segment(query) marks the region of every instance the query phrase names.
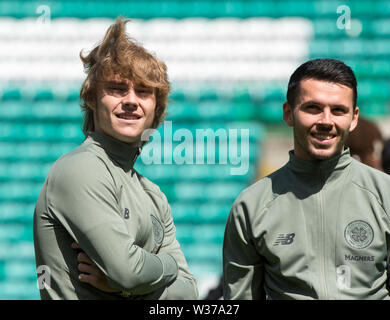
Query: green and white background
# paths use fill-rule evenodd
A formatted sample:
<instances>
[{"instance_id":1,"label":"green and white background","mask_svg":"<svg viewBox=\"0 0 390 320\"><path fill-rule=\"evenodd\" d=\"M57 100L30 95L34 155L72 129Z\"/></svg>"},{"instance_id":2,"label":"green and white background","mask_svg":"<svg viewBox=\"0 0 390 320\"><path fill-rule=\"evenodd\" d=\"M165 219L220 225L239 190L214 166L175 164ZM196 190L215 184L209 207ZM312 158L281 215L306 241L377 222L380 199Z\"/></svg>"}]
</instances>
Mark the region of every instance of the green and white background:
<instances>
[{"instance_id":1,"label":"green and white background","mask_svg":"<svg viewBox=\"0 0 390 320\"><path fill-rule=\"evenodd\" d=\"M386 137L390 136L390 1L272 0L130 1L74 0L40 1L0 1L0 299L39 299L32 238L32 222L35 203L45 178L53 162L63 154L73 149L83 141L78 95L84 75L78 55L82 49L88 51L101 40L107 28L119 14L134 19L128 26L129 34L165 61L173 88L167 119L172 121L174 130L184 128L194 133L198 128L249 129L249 171L244 175L230 175L231 165L214 164L190 165L165 164L148 166L138 160L136 166L140 172L158 184L168 197L177 229L177 235L192 270L198 278L201 298L217 283L222 271L222 245L225 222L231 206L238 193L255 180L260 169L260 176L275 169L287 159L287 149L291 146L290 131L283 126L281 116L288 78L298 65L310 58L328 57L341 59L353 68L358 78L358 104L363 115L377 122Z\"/></svg>"}]
</instances>

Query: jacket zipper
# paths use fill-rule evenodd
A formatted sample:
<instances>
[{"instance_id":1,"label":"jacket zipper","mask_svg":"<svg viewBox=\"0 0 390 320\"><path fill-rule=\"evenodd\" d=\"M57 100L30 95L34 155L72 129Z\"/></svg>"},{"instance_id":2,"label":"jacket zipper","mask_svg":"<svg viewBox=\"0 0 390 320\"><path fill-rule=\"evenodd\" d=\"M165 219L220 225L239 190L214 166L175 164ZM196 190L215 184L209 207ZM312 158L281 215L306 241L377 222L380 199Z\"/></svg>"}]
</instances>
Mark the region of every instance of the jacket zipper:
<instances>
[{"instance_id":1,"label":"jacket zipper","mask_svg":"<svg viewBox=\"0 0 390 320\"><path fill-rule=\"evenodd\" d=\"M321 233L320 240L321 238L321 252L320 259L321 263L320 267L321 273L321 277L323 290L324 298L326 301L328 298L328 294L326 278L326 271L325 260L326 262L325 256L326 252L325 245L325 217L323 205L323 190L324 186L322 177L322 173L320 170L320 182L323 187L319 194L320 205L321 225L320 231Z\"/></svg>"}]
</instances>

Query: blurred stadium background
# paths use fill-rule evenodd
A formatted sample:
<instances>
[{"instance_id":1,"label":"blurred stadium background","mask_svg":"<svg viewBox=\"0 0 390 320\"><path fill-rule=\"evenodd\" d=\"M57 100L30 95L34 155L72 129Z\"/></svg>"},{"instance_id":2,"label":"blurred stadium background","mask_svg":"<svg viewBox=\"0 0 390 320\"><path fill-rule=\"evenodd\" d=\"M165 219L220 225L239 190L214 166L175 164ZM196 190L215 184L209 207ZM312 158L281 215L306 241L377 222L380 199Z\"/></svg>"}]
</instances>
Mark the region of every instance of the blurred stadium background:
<instances>
[{"instance_id":1,"label":"blurred stadium background","mask_svg":"<svg viewBox=\"0 0 390 320\"><path fill-rule=\"evenodd\" d=\"M136 1L71 0L41 1L20 0L16 1L0 1L0 276L0 299L39 299L32 238L32 222L35 203L45 178L53 162L63 154L78 146L83 140L78 94L84 75L78 55L82 49L89 50L102 38L108 26L119 14L134 19L128 27L129 33L166 62L173 87L167 120L172 120L174 129L185 128L194 133L197 128L246 128L250 130L249 151L249 172L244 175L230 175L231 165L145 165L138 159L136 166L139 172L158 184L168 197L177 229L177 235L190 266L198 279L201 299L217 283L221 274L222 246L225 221L234 200L241 190L258 178L274 170L287 160L287 151L291 146L290 130L283 125L281 116L288 78L298 65L309 58L328 57L341 59L353 68L358 78L359 105L362 114L378 123L385 136L389 138L390 92L390 1L272 0L200 0Z\"/></svg>"}]
</instances>

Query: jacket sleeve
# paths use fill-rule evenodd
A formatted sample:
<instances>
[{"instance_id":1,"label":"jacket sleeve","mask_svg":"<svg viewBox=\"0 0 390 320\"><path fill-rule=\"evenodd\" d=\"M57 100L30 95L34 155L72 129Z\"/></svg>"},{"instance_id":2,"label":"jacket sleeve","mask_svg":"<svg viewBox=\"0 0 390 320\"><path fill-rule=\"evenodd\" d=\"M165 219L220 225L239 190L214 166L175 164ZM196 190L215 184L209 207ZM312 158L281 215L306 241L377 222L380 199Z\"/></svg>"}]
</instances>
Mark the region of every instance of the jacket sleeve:
<instances>
[{"instance_id":1,"label":"jacket sleeve","mask_svg":"<svg viewBox=\"0 0 390 320\"><path fill-rule=\"evenodd\" d=\"M135 239L128 231L118 213L119 210L115 182L104 162L92 156L87 158L83 158L79 161L68 161L58 167L48 181L48 186L46 198L48 210L61 224L107 277L110 285L135 295L147 294L167 285L176 279L178 272L178 267L173 256L168 253L153 254L146 251L134 244Z\"/></svg>"},{"instance_id":2,"label":"jacket sleeve","mask_svg":"<svg viewBox=\"0 0 390 320\"><path fill-rule=\"evenodd\" d=\"M224 236L223 253L223 294L225 300L254 300L265 299L264 288L264 269L261 257L258 253L251 238L251 227L249 222L247 208L244 202L237 201L234 203L228 218Z\"/></svg>"},{"instance_id":3,"label":"jacket sleeve","mask_svg":"<svg viewBox=\"0 0 390 320\"><path fill-rule=\"evenodd\" d=\"M159 254L168 254L173 257L178 265L178 275L175 281L151 296L145 298L150 299L179 300L196 300L198 297L198 292L196 280L190 271L184 255L176 238L176 230L171 212L171 209L164 194L160 190L159 196L162 200L162 214L161 218L164 225L164 240L159 250Z\"/></svg>"}]
</instances>

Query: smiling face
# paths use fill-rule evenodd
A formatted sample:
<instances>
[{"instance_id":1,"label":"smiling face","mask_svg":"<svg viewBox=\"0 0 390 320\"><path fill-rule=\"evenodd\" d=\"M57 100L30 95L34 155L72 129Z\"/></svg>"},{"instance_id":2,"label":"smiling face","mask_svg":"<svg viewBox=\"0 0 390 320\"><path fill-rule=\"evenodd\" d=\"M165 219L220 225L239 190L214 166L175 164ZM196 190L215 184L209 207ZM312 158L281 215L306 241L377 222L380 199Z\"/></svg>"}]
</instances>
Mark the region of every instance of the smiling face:
<instances>
[{"instance_id":1,"label":"smiling face","mask_svg":"<svg viewBox=\"0 0 390 320\"><path fill-rule=\"evenodd\" d=\"M115 77L114 79L101 82L96 106L94 110L94 124L96 132L102 132L121 141L135 145L140 142L141 136L145 129L151 128L155 115L156 102L155 89L138 84L131 81Z\"/></svg>"},{"instance_id":2,"label":"smiling face","mask_svg":"<svg viewBox=\"0 0 390 320\"><path fill-rule=\"evenodd\" d=\"M294 128L294 154L299 158L306 160L323 160L328 159L344 151L344 146L349 134L357 125L359 111L358 107L353 108L353 90L350 88L341 84L312 79L305 79L300 82L299 95L296 100L296 105L292 108L286 101L283 106L283 120L290 126Z\"/></svg>"}]
</instances>

